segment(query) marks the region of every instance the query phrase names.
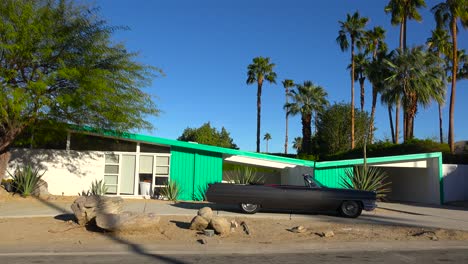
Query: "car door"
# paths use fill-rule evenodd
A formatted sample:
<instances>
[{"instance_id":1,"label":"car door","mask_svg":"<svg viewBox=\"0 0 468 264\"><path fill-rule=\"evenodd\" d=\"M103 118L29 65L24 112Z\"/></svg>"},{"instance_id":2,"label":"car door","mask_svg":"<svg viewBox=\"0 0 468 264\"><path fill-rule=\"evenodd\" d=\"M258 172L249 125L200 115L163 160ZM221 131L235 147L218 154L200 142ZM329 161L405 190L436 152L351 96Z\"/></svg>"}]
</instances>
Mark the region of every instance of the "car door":
<instances>
[{"instance_id":1,"label":"car door","mask_svg":"<svg viewBox=\"0 0 468 264\"><path fill-rule=\"evenodd\" d=\"M303 210L307 210L312 211L321 209L322 197L320 188L314 188L299 186L284 186L283 188L284 192L285 204L288 208L283 209Z\"/></svg>"}]
</instances>

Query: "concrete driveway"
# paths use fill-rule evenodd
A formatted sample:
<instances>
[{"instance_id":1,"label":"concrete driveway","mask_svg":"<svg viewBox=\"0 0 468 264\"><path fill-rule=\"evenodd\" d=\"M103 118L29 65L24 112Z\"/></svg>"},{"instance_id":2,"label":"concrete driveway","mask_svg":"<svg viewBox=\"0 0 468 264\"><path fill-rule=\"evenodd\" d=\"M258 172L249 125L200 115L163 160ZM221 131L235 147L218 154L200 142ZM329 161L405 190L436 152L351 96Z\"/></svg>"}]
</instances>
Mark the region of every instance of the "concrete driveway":
<instances>
[{"instance_id":1,"label":"concrete driveway","mask_svg":"<svg viewBox=\"0 0 468 264\"><path fill-rule=\"evenodd\" d=\"M309 214L302 214L283 212L262 212L252 215L241 214L235 206L207 204L208 203L186 202L173 203L161 201L138 199L127 199L124 203L124 211L155 213L161 215L187 215L194 216L199 208L206 206L212 207L217 215L233 217L235 216L265 218L285 218L289 219L298 218L307 218L313 221L351 223L359 223L393 225L401 225L421 227L440 228L463 230L468 231L468 208L441 206L431 206L415 204L385 203L379 203L377 210L370 212L364 212L358 219L350 219L339 217L335 215ZM46 217L72 213L70 208L71 202L57 201L52 201L28 198L23 200L19 199L0 203L0 218Z\"/></svg>"}]
</instances>

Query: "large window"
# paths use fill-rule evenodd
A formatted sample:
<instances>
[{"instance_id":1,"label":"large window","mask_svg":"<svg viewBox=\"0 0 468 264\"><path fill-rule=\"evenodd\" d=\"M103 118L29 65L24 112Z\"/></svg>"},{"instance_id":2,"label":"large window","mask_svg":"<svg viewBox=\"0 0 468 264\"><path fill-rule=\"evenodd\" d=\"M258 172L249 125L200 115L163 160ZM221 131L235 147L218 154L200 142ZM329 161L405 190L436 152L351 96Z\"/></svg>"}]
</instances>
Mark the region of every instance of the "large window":
<instances>
[{"instance_id":1,"label":"large window","mask_svg":"<svg viewBox=\"0 0 468 264\"><path fill-rule=\"evenodd\" d=\"M132 153L124 152L122 153L109 153L105 154L105 160L104 181L108 190L107 194L148 195L142 188L143 185L148 184L147 190L152 190L151 194L157 196L161 187L165 186L168 183L170 175L170 154L162 153Z\"/></svg>"}]
</instances>

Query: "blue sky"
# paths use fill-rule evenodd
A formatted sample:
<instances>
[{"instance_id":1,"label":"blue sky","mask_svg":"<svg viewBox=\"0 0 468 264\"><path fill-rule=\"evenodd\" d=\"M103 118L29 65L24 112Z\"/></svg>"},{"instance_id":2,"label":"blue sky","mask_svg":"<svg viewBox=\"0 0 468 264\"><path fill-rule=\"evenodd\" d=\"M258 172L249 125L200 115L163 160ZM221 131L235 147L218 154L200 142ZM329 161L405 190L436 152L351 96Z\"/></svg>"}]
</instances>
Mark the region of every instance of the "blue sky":
<instances>
[{"instance_id":1,"label":"blue sky","mask_svg":"<svg viewBox=\"0 0 468 264\"><path fill-rule=\"evenodd\" d=\"M198 127L208 121L219 129L223 126L229 131L236 144L243 150L255 150L256 134L256 85L246 86L246 68L255 56L269 57L276 65L275 70L278 76L276 85L265 84L263 88L261 134L268 132L273 136L268 146L271 153L284 151L285 117L283 108L285 97L281 81L287 78L299 83L308 80L327 89L329 102L350 102L350 85L349 74L346 69L350 59L349 52L342 53L335 40L339 29L338 20L345 20L347 14L358 10L361 15L369 18L368 29L382 25L387 31L387 42L392 49L398 46L399 27L390 25L390 15L386 15L383 10L387 1L364 0L290 1L269 0L205 1L178 0L168 1L128 0L99 0L92 2L101 8L100 13L111 25L127 25L131 30L115 32L113 39L117 42L123 42L129 50L139 52L139 61L161 68L167 76L154 79L152 86L144 89L155 96L155 101L162 112L160 116L149 120L157 127L154 131L140 131L142 133L176 140L186 127ZM429 9L441 1L426 1L428 8L421 11L424 20L420 23L412 21L408 23L408 46L424 44L435 24ZM457 97L455 117L455 140L468 139L468 123L464 116L468 111L466 100L468 96L468 81L459 81L457 87ZM419 138L438 138L438 123L437 104L426 109L420 108L415 121L415 135ZM377 138L383 139L391 137L386 109L379 103L376 114ZM291 117L289 124L289 140L301 135L300 117ZM459 35L459 48L468 49L468 32L464 29ZM371 111L370 84L366 83L367 93L365 109ZM448 128L448 104L444 109L444 134ZM265 152L265 141L261 142L261 149ZM360 98L356 97L357 106ZM356 93L359 86L356 82ZM294 153L291 147L288 152Z\"/></svg>"}]
</instances>

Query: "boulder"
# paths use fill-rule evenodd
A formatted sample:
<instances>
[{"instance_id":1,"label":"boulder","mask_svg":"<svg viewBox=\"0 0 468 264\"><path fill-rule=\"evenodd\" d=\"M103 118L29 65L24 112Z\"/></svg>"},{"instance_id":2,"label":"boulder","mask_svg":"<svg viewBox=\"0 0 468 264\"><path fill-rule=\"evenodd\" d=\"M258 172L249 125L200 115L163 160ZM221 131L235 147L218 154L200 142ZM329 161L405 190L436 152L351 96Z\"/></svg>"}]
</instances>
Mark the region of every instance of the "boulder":
<instances>
[{"instance_id":1,"label":"boulder","mask_svg":"<svg viewBox=\"0 0 468 264\"><path fill-rule=\"evenodd\" d=\"M145 213L123 212L119 214L109 213L97 213L95 220L96 220L96 225L101 228L110 231L132 231L145 230L149 228L159 227L160 217L152 213L145 214Z\"/></svg>"},{"instance_id":2,"label":"boulder","mask_svg":"<svg viewBox=\"0 0 468 264\"><path fill-rule=\"evenodd\" d=\"M123 199L119 197L92 196L91 196L80 196L75 200L71 206L71 208L76 218L77 222L81 225L85 225L94 220L98 213L105 214L119 214L122 212L123 204Z\"/></svg>"},{"instance_id":3,"label":"boulder","mask_svg":"<svg viewBox=\"0 0 468 264\"><path fill-rule=\"evenodd\" d=\"M192 220L189 228L192 230L195 230L202 231L206 229L208 227L209 223L206 219L201 216L197 215Z\"/></svg>"},{"instance_id":4,"label":"boulder","mask_svg":"<svg viewBox=\"0 0 468 264\"><path fill-rule=\"evenodd\" d=\"M291 227L290 231L296 233L304 233L308 230L303 226L297 226L292 228Z\"/></svg>"},{"instance_id":5,"label":"boulder","mask_svg":"<svg viewBox=\"0 0 468 264\"><path fill-rule=\"evenodd\" d=\"M324 237L329 238L329 237L333 237L335 235L333 231L329 230L330 231L325 231L324 233Z\"/></svg>"},{"instance_id":6,"label":"boulder","mask_svg":"<svg viewBox=\"0 0 468 264\"><path fill-rule=\"evenodd\" d=\"M230 230L231 224L226 218L220 217L213 217L210 222L210 224L211 228L215 230L216 233L222 235L226 235L230 233Z\"/></svg>"},{"instance_id":7,"label":"boulder","mask_svg":"<svg viewBox=\"0 0 468 264\"><path fill-rule=\"evenodd\" d=\"M211 208L209 207L204 207L200 209L199 208L197 215L203 217L208 222L210 222L213 216L213 212Z\"/></svg>"},{"instance_id":8,"label":"boulder","mask_svg":"<svg viewBox=\"0 0 468 264\"><path fill-rule=\"evenodd\" d=\"M37 184L37 188L32 191L31 195L36 197L47 196L51 194L48 191L48 186L47 182L42 179L40 179Z\"/></svg>"}]
</instances>

